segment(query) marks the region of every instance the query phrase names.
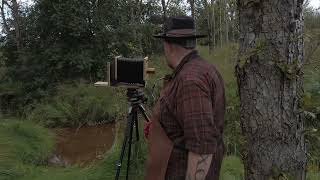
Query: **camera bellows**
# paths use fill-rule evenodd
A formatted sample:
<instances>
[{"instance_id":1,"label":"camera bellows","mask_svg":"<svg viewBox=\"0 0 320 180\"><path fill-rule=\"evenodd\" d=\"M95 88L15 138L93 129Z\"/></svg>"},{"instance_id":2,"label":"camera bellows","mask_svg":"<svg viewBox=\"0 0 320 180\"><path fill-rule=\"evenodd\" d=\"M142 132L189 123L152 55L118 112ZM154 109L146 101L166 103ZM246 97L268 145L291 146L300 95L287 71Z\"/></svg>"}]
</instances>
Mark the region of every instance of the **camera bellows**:
<instances>
[{"instance_id":1,"label":"camera bellows","mask_svg":"<svg viewBox=\"0 0 320 180\"><path fill-rule=\"evenodd\" d=\"M144 77L144 63L145 65L144 59L132 59L120 57L118 58L117 59L117 81L119 82L131 84L135 84L144 86L145 82Z\"/></svg>"}]
</instances>

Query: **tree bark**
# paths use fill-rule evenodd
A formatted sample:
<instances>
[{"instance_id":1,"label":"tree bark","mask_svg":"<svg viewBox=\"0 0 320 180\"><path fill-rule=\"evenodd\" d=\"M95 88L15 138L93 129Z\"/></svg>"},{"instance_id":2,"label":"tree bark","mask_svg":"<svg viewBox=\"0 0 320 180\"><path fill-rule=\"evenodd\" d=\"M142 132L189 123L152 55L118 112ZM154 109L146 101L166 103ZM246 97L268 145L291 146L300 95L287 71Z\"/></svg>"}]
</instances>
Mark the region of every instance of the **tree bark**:
<instances>
[{"instance_id":1,"label":"tree bark","mask_svg":"<svg viewBox=\"0 0 320 180\"><path fill-rule=\"evenodd\" d=\"M22 49L23 45L22 41L21 26L21 18L19 12L19 6L17 2L17 0L12 0L12 5L11 9L13 17L13 22L15 30L16 37L17 49L19 52Z\"/></svg>"},{"instance_id":2,"label":"tree bark","mask_svg":"<svg viewBox=\"0 0 320 180\"><path fill-rule=\"evenodd\" d=\"M272 177L275 178L284 176L300 180L305 180L306 152L305 140L303 132L304 128L304 119L301 107L301 102L303 91L303 74L301 69L303 64L303 21L302 8L303 0L274 1L270 0L238 0L240 27L240 42L239 57L236 68L236 72L238 83L241 106L241 123L242 129L247 141L246 144L247 154L245 158L246 179L251 180L266 180Z\"/></svg>"}]
</instances>

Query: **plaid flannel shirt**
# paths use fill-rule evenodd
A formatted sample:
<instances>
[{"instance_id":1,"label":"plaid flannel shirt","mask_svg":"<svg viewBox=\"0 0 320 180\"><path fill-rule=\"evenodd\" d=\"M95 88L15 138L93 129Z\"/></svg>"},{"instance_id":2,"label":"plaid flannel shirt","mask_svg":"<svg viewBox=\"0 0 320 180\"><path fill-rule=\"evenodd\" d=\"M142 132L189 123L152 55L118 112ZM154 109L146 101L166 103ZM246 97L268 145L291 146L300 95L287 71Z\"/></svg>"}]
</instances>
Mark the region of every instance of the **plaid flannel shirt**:
<instances>
[{"instance_id":1,"label":"plaid flannel shirt","mask_svg":"<svg viewBox=\"0 0 320 180\"><path fill-rule=\"evenodd\" d=\"M167 135L174 143L174 147L169 160L166 175L166 180L185 180L187 166L188 152L189 151L199 154L213 154L213 159L206 180L218 180L219 173L224 150L223 140L222 140L225 105L224 85L221 77L214 65L210 64L199 56L196 50L184 57L184 58L172 74L170 79L160 94L160 117L159 121Z\"/></svg>"}]
</instances>

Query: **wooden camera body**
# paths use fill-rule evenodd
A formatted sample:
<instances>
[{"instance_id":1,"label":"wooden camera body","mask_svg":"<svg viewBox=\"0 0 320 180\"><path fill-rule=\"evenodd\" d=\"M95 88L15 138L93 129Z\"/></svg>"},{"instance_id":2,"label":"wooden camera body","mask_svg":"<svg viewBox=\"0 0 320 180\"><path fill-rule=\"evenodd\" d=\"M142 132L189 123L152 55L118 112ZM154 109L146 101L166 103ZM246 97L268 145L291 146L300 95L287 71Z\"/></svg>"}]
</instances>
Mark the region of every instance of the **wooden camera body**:
<instances>
[{"instance_id":1,"label":"wooden camera body","mask_svg":"<svg viewBox=\"0 0 320 180\"><path fill-rule=\"evenodd\" d=\"M154 73L154 68L148 68L148 57L144 58L127 58L119 56L116 56L112 61L107 63L106 76L106 82L99 82L95 83L95 86L110 86L132 88L141 88L145 87L146 83L147 74Z\"/></svg>"}]
</instances>

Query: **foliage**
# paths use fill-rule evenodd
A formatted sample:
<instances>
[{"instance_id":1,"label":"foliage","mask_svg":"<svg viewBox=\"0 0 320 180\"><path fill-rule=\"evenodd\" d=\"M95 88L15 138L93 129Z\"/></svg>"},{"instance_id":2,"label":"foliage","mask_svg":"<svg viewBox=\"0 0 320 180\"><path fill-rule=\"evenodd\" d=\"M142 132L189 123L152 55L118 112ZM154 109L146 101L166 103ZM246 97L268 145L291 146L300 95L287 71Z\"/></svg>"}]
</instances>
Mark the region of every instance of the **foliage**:
<instances>
[{"instance_id":1,"label":"foliage","mask_svg":"<svg viewBox=\"0 0 320 180\"><path fill-rule=\"evenodd\" d=\"M48 127L58 127L64 126L73 127L85 125L90 125L103 123L115 121L122 113L125 113L125 96L121 96L122 92L116 89L100 88L95 87L92 85L79 84L77 85L64 85L58 87L58 91L56 96L48 99L39 104L35 105L34 109L28 114L27 119L37 122L41 123Z\"/></svg>"},{"instance_id":2,"label":"foliage","mask_svg":"<svg viewBox=\"0 0 320 180\"><path fill-rule=\"evenodd\" d=\"M85 79L91 82L104 78L105 68L107 62L117 55L130 56L144 56L154 53L160 49L152 35L155 31L159 29L158 25L153 23L151 17L159 13L155 1L149 1L146 3L136 4L136 2L129 2L115 0L109 1L101 1L93 0L82 2L75 0L64 1L58 0L36 0L23 19L25 23L21 27L24 31L23 44L23 48L17 49L14 42L7 38L1 38L1 70L3 65L5 68L5 74L1 73L4 77L0 84L6 85L7 82L14 82L22 85L23 93L16 96L9 101L19 106L26 106L52 94L56 91L55 87L59 84L67 81L74 80ZM24 108L12 108L13 111L20 110ZM15 35L10 31L7 36Z\"/></svg>"}]
</instances>

